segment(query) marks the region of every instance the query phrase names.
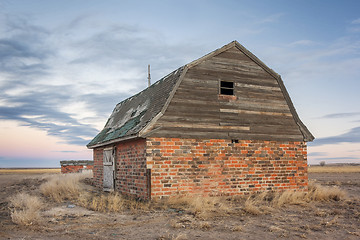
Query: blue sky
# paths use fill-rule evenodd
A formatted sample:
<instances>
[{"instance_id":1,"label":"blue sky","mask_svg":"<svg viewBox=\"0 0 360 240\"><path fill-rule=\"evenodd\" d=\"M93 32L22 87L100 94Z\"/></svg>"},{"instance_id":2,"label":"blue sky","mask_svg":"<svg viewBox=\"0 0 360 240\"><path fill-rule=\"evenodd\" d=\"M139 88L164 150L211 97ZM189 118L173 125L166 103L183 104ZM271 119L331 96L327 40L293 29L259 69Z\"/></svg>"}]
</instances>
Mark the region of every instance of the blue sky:
<instances>
[{"instance_id":1,"label":"blue sky","mask_svg":"<svg viewBox=\"0 0 360 240\"><path fill-rule=\"evenodd\" d=\"M147 83L147 65L151 64L152 80L155 81L179 67L235 40L239 42L282 76L299 116L316 138L314 142L309 144L309 162L360 162L360 1L295 1L225 1L112 1L74 0L70 1L32 0L0 0L0 167L48 167L59 166L59 160L82 159L92 159L92 154L85 146L104 125L115 104L145 88Z\"/></svg>"}]
</instances>

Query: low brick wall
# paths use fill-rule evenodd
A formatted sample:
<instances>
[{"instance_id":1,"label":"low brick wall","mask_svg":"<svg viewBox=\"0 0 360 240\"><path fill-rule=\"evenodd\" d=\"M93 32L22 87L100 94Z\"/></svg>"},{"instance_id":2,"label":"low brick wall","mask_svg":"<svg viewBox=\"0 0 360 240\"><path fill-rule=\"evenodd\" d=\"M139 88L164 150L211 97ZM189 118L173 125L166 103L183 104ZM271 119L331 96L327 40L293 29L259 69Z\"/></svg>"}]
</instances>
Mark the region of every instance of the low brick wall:
<instances>
[{"instance_id":1,"label":"low brick wall","mask_svg":"<svg viewBox=\"0 0 360 240\"><path fill-rule=\"evenodd\" d=\"M267 190L283 190L288 189L307 190L308 183L307 168L307 147L305 142L283 142L239 140L237 144L229 140L214 139L208 140L170 138L148 138L147 143L147 167L151 169L151 194L152 198L168 197L173 195L184 194L219 195L236 195Z\"/></svg>"},{"instance_id":2,"label":"low brick wall","mask_svg":"<svg viewBox=\"0 0 360 240\"><path fill-rule=\"evenodd\" d=\"M60 161L61 167L61 173L76 173L91 170L92 172L94 163L93 161L83 160L69 160L67 161Z\"/></svg>"}]
</instances>

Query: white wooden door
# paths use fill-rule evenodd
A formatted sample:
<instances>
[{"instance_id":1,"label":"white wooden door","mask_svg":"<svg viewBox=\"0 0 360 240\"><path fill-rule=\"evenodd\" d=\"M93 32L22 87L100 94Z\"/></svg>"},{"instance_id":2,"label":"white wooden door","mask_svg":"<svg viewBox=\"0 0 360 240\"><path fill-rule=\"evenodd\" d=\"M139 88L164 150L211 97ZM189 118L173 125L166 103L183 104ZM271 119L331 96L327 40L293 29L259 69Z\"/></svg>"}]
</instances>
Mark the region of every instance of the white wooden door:
<instances>
[{"instance_id":1,"label":"white wooden door","mask_svg":"<svg viewBox=\"0 0 360 240\"><path fill-rule=\"evenodd\" d=\"M103 153L103 190L106 191L110 191L114 190L114 178L115 166L114 155L114 151L111 147L111 149L105 149Z\"/></svg>"}]
</instances>

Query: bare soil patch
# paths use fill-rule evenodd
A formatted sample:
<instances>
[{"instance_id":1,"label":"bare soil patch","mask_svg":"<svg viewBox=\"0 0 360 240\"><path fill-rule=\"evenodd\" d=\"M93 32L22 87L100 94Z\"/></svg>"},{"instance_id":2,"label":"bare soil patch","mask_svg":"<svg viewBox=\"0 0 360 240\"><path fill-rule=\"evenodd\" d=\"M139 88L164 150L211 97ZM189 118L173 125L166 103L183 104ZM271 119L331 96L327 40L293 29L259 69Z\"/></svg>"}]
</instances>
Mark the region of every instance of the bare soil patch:
<instances>
[{"instance_id":1,"label":"bare soil patch","mask_svg":"<svg viewBox=\"0 0 360 240\"><path fill-rule=\"evenodd\" d=\"M359 182L360 173L310 173L309 177L324 185L331 186L337 186L350 194L346 200L337 201L313 202L306 204L288 205L278 208L272 208L262 207L260 212L245 212L243 207L245 201L241 200L231 202L232 208L224 210L224 214L217 214L209 216L196 215L196 210L190 211L179 208L162 207L139 210L126 209L118 213L108 213L93 211L79 206L75 203L70 201L57 203L49 200L40 194L39 186L46 181L48 175L40 174L0 174L0 239L73 239L77 238L86 239L179 239L259 239L360 239L360 186ZM19 193L23 192L41 197L45 206L41 213L43 219L41 224L25 226L15 224L11 219L9 205L9 197ZM93 191L90 186L88 191Z\"/></svg>"}]
</instances>

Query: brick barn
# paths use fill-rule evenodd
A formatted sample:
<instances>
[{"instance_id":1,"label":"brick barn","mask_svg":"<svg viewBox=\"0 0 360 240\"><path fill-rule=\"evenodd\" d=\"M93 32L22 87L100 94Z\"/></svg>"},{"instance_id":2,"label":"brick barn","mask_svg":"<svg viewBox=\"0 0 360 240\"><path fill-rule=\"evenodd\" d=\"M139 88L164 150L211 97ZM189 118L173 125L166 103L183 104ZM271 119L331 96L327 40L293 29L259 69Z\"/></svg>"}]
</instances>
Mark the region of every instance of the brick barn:
<instances>
[{"instance_id":1,"label":"brick barn","mask_svg":"<svg viewBox=\"0 0 360 240\"><path fill-rule=\"evenodd\" d=\"M104 128L86 147L93 149L94 165L94 179L96 186L105 190L114 190L126 195L141 199L161 198L181 194L226 195L235 195L258 191L292 189L307 190L308 181L307 170L307 142L314 140L313 136L299 118L287 91L280 76L235 40L227 45L181 67L137 94L117 104Z\"/></svg>"}]
</instances>

